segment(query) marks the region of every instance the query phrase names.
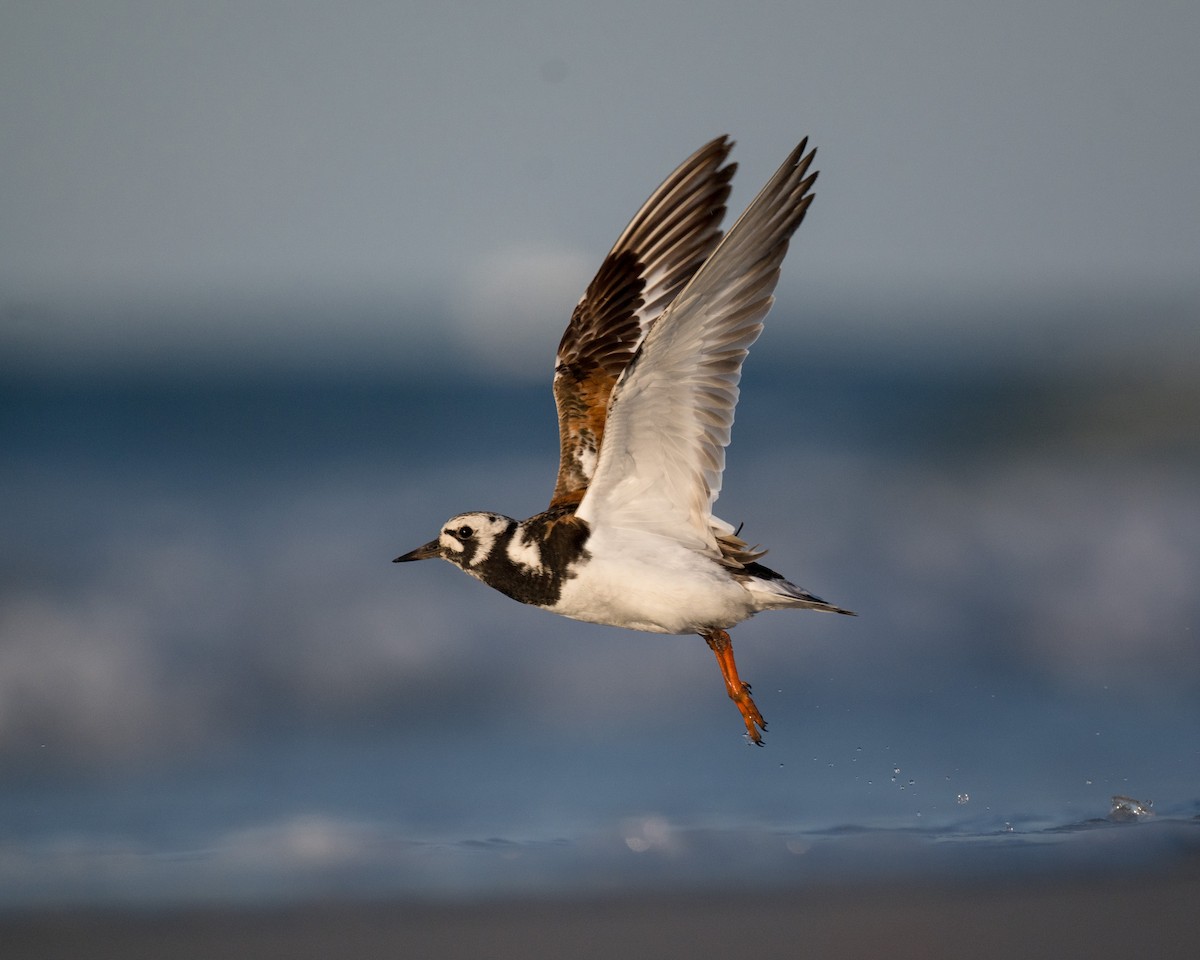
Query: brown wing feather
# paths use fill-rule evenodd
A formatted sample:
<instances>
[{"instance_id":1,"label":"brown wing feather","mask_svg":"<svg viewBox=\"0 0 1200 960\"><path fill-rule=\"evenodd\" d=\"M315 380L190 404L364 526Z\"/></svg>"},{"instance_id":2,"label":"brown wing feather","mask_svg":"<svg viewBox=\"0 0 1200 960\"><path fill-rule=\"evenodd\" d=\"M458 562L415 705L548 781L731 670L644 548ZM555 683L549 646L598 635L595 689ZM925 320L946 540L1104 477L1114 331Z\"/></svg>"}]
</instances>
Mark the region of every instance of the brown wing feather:
<instances>
[{"instance_id":1,"label":"brown wing feather","mask_svg":"<svg viewBox=\"0 0 1200 960\"><path fill-rule=\"evenodd\" d=\"M721 225L736 163L723 165L733 144L724 136L705 145L676 169L647 200L615 243L573 313L557 352L554 388L560 431L560 466L550 508L573 507L580 502L591 479L603 439L608 402L612 390L652 325L713 251L722 238Z\"/></svg>"}]
</instances>

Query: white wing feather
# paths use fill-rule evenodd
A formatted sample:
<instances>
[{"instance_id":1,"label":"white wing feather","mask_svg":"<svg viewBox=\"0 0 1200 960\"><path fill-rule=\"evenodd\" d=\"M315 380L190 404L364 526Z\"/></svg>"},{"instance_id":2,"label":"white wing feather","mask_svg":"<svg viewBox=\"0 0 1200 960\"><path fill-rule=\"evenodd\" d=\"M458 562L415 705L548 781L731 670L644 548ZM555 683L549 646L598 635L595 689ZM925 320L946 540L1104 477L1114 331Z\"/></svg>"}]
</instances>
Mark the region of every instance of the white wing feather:
<instances>
[{"instance_id":1,"label":"white wing feather","mask_svg":"<svg viewBox=\"0 0 1200 960\"><path fill-rule=\"evenodd\" d=\"M720 558L716 534L732 532L732 527L712 516L712 505L719 494L743 359L762 329L789 240L813 197L808 191L817 174L805 175L814 153L804 154L806 142L799 144L652 329L612 393L598 467L576 514L591 525L594 536L602 530L663 537Z\"/></svg>"}]
</instances>

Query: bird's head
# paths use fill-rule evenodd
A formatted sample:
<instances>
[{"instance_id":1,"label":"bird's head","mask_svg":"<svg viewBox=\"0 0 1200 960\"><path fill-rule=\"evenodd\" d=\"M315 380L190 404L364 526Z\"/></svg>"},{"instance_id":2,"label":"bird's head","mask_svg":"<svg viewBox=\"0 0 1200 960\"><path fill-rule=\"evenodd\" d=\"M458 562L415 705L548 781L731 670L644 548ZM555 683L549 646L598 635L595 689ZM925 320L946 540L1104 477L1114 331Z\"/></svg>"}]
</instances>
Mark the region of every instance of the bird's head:
<instances>
[{"instance_id":1,"label":"bird's head","mask_svg":"<svg viewBox=\"0 0 1200 960\"><path fill-rule=\"evenodd\" d=\"M492 513L478 512L469 512L454 516L444 523L437 538L395 559L394 562L405 562L440 557L469 572L489 556L497 540L515 521L507 517Z\"/></svg>"}]
</instances>

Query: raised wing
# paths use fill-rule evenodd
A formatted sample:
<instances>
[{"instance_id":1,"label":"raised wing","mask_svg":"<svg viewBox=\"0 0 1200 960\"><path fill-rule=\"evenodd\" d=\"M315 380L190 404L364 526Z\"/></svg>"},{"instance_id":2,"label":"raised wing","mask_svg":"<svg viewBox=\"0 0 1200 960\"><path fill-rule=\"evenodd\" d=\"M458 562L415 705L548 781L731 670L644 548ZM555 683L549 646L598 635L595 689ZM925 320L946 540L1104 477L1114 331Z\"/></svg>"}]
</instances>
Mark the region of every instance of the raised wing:
<instances>
[{"instance_id":1,"label":"raised wing","mask_svg":"<svg viewBox=\"0 0 1200 960\"><path fill-rule=\"evenodd\" d=\"M719 493L743 360L762 328L788 244L813 198L809 190L817 175L807 173L815 152L804 154L806 140L794 150L649 333L612 395L598 467L577 515L598 530L660 535L722 558L718 537L728 540L733 528L713 518L710 510Z\"/></svg>"},{"instance_id":2,"label":"raised wing","mask_svg":"<svg viewBox=\"0 0 1200 960\"><path fill-rule=\"evenodd\" d=\"M610 394L652 325L718 245L735 163L722 166L733 144L722 136L705 145L680 165L652 194L619 237L575 309L558 348L554 385L560 432L560 467L550 507L574 506L582 500L595 469L602 444Z\"/></svg>"}]
</instances>

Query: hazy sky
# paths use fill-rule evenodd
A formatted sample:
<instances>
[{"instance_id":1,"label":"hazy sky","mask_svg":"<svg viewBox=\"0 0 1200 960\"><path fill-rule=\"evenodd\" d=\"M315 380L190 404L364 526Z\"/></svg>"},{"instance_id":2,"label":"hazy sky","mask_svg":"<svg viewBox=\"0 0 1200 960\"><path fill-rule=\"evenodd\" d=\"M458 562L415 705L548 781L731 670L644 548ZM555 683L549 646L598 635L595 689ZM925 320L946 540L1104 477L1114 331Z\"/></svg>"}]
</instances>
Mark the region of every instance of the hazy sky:
<instances>
[{"instance_id":1,"label":"hazy sky","mask_svg":"<svg viewBox=\"0 0 1200 960\"><path fill-rule=\"evenodd\" d=\"M318 304L345 323L365 305L442 305L464 329L559 328L591 270L643 198L674 165L708 138L727 131L738 140L734 206L744 205L801 135L819 145L819 195L785 272L783 295L832 302L1031 289L1194 289L1200 254L1200 56L1200 7L1188 0L1131 3L1028 0L977 6L937 0L798 3L792 0L570 3L536 0L507 3L101 2L85 4L41 0L5 4L0 15L0 319L4 340L32 350L47 337L41 317L57 317L79 342L84 327L145 303L200 317L218 304Z\"/></svg>"}]
</instances>

